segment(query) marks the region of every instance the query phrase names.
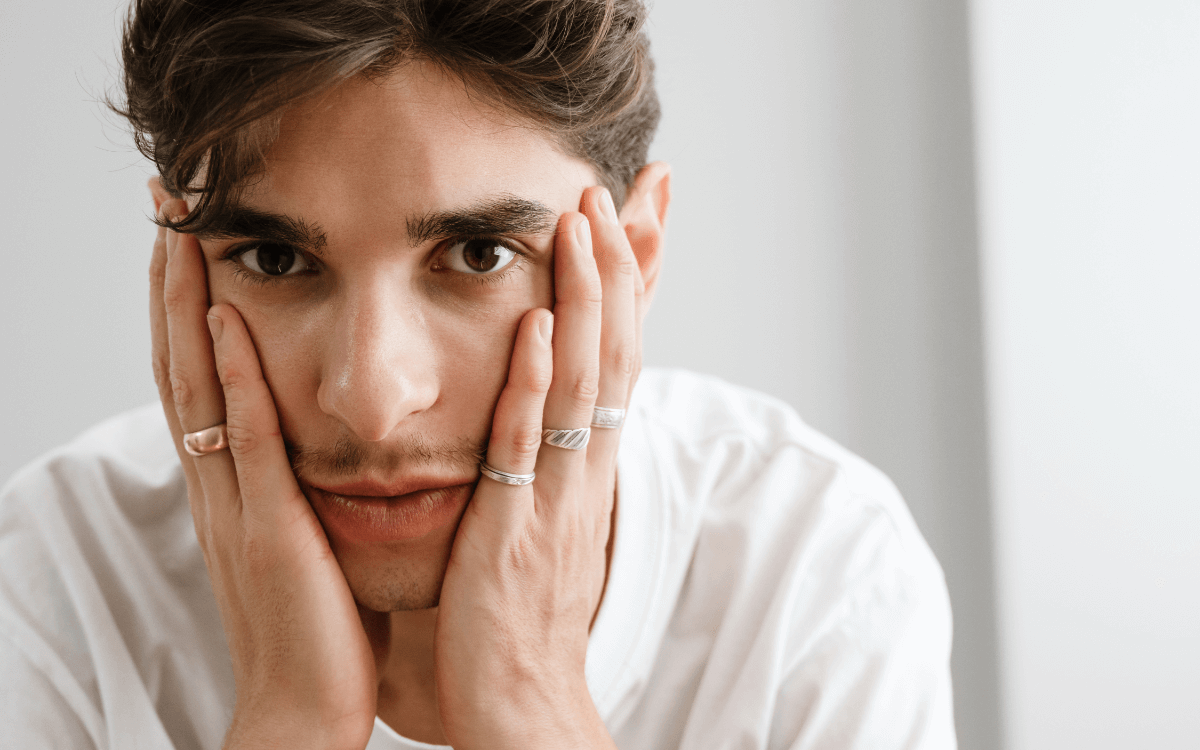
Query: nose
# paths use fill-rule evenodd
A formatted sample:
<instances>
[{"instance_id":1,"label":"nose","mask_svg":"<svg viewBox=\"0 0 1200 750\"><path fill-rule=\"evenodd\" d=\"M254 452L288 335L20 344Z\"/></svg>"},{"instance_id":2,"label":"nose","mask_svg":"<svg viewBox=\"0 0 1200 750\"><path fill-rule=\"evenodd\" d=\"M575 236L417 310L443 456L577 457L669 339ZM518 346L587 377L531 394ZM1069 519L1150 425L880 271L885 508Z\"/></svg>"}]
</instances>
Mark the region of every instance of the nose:
<instances>
[{"instance_id":1,"label":"nose","mask_svg":"<svg viewBox=\"0 0 1200 750\"><path fill-rule=\"evenodd\" d=\"M335 417L364 441L382 441L408 418L430 407L437 400L436 355L426 322L419 306L392 289L378 285L350 295L338 306L322 369L321 383L318 392L318 404L324 412Z\"/></svg>"}]
</instances>

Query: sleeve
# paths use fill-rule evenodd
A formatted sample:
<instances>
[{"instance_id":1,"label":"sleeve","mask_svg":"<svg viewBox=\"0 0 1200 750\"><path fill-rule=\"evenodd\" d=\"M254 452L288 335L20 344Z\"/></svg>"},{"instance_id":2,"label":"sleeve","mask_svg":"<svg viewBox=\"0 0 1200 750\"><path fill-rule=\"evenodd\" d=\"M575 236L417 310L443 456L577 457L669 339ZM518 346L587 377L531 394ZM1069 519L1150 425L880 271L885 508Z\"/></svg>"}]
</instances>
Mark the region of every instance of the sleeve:
<instances>
[{"instance_id":1,"label":"sleeve","mask_svg":"<svg viewBox=\"0 0 1200 750\"><path fill-rule=\"evenodd\" d=\"M858 579L827 626L801 649L783 671L772 721L769 750L952 750L956 747L949 662L952 636L951 610L941 569L923 540L877 527L868 574Z\"/></svg>"},{"instance_id":2,"label":"sleeve","mask_svg":"<svg viewBox=\"0 0 1200 750\"><path fill-rule=\"evenodd\" d=\"M21 748L60 748L64 750L93 750L97 747L80 716L63 693L44 672L34 667L22 653L6 638L0 637L0 723L3 728L4 747Z\"/></svg>"}]
</instances>

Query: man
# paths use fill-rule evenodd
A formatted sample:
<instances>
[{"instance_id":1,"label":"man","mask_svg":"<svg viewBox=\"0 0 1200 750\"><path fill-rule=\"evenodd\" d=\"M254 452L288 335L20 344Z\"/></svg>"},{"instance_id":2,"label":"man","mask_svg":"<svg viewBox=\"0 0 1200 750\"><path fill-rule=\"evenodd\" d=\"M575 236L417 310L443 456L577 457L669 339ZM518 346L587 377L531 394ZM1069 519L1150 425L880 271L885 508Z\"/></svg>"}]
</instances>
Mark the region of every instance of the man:
<instances>
[{"instance_id":1,"label":"man","mask_svg":"<svg viewBox=\"0 0 1200 750\"><path fill-rule=\"evenodd\" d=\"M138 0L123 43L128 118L162 178L151 183L160 227L151 264L151 316L162 405L115 418L15 477L0 503L0 648L6 692L3 724L16 747L671 748L951 747L948 605L939 569L889 482L770 399L688 373L640 373L640 325L657 283L670 192L668 167L644 162L658 114L638 1L531 0L460 2Z\"/></svg>"}]
</instances>

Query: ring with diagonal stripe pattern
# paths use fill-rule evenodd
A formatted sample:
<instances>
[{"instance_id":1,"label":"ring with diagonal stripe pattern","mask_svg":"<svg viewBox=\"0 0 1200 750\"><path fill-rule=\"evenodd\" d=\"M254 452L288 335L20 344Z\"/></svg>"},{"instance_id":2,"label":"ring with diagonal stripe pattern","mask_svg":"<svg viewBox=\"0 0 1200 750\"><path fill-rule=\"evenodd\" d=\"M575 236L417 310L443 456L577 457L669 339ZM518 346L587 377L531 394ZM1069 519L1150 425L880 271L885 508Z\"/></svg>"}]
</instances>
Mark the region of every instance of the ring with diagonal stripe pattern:
<instances>
[{"instance_id":1,"label":"ring with diagonal stripe pattern","mask_svg":"<svg viewBox=\"0 0 1200 750\"><path fill-rule=\"evenodd\" d=\"M565 430L544 429L542 435L542 441L549 445L570 450L580 450L586 447L590 438L591 431L588 427Z\"/></svg>"}]
</instances>

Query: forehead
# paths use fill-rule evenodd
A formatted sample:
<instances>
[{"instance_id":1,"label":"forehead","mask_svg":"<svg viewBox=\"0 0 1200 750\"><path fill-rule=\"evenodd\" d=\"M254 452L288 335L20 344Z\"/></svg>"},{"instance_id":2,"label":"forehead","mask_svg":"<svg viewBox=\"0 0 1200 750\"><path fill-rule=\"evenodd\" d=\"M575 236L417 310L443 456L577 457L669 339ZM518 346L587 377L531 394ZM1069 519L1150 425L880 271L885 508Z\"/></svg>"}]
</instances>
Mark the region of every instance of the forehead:
<instances>
[{"instance_id":1,"label":"forehead","mask_svg":"<svg viewBox=\"0 0 1200 750\"><path fill-rule=\"evenodd\" d=\"M557 211L576 210L581 189L596 182L594 172L585 161L565 154L549 134L511 114L486 103L458 79L430 63L414 61L379 79L354 78L283 113L278 136L267 152L264 178L250 187L245 198L259 208L290 213L322 213L322 224L356 223L372 216L369 223L474 203L499 194L540 200Z\"/></svg>"}]
</instances>

